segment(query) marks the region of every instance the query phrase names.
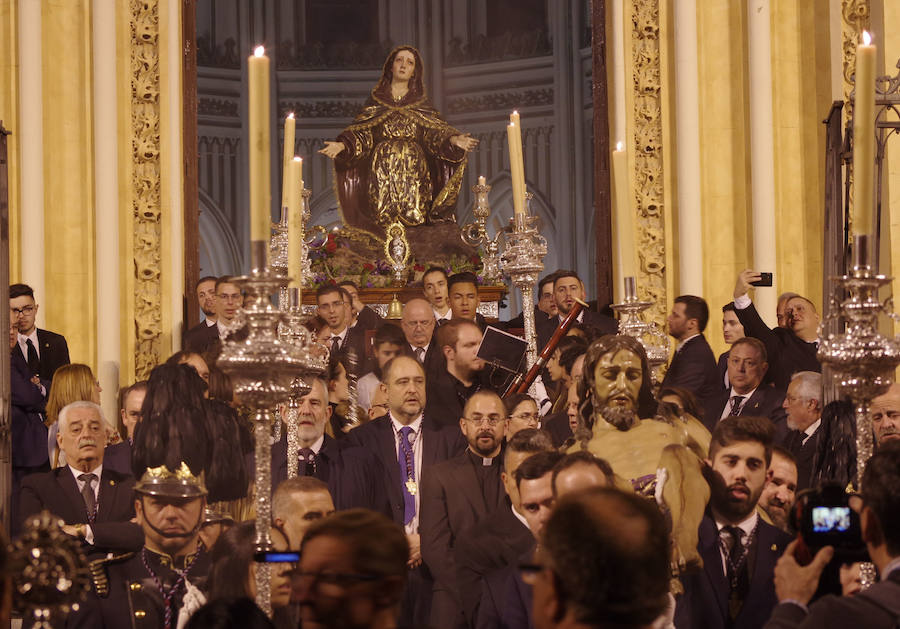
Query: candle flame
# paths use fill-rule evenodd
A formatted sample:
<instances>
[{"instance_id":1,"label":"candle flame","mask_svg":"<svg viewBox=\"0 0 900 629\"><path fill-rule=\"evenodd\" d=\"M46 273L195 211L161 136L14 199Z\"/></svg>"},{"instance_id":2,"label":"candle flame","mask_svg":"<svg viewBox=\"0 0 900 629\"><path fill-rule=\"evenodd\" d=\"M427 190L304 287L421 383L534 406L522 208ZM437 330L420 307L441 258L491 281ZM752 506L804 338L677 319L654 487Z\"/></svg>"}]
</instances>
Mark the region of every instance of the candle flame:
<instances>
[{"instance_id":1,"label":"candle flame","mask_svg":"<svg viewBox=\"0 0 900 629\"><path fill-rule=\"evenodd\" d=\"M254 56L259 57L263 57L265 54L265 50L263 46L257 46L254 50Z\"/></svg>"},{"instance_id":2,"label":"candle flame","mask_svg":"<svg viewBox=\"0 0 900 629\"><path fill-rule=\"evenodd\" d=\"M297 162L301 162L302 164L302 158L298 156L294 156L293 159L293 161Z\"/></svg>"},{"instance_id":3,"label":"candle flame","mask_svg":"<svg viewBox=\"0 0 900 629\"><path fill-rule=\"evenodd\" d=\"M507 125L510 127L515 127L515 123L511 122Z\"/></svg>"},{"instance_id":4,"label":"candle flame","mask_svg":"<svg viewBox=\"0 0 900 629\"><path fill-rule=\"evenodd\" d=\"M861 38L862 38L862 43L867 46L871 44L872 38L870 34L867 30L863 30Z\"/></svg>"},{"instance_id":5,"label":"candle flame","mask_svg":"<svg viewBox=\"0 0 900 629\"><path fill-rule=\"evenodd\" d=\"M623 151L624 149L624 142L620 141L618 141L616 145L616 151Z\"/></svg>"},{"instance_id":6,"label":"candle flame","mask_svg":"<svg viewBox=\"0 0 900 629\"><path fill-rule=\"evenodd\" d=\"M294 112L290 112L287 117L287 118L292 119L295 117Z\"/></svg>"},{"instance_id":7,"label":"candle flame","mask_svg":"<svg viewBox=\"0 0 900 629\"><path fill-rule=\"evenodd\" d=\"M513 113L513 115L518 115L518 114L517 110L514 110Z\"/></svg>"}]
</instances>

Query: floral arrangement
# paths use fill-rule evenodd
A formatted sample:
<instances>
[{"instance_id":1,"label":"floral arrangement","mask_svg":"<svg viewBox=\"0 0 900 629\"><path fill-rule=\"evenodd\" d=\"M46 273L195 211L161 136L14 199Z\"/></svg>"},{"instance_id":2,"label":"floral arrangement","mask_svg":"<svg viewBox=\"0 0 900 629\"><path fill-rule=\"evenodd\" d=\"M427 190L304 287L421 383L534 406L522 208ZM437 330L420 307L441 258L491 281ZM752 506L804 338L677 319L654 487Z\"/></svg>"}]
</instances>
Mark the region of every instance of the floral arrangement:
<instances>
[{"instance_id":1,"label":"floral arrangement","mask_svg":"<svg viewBox=\"0 0 900 629\"><path fill-rule=\"evenodd\" d=\"M310 285L314 288L344 280L354 281L360 288L381 288L393 286L393 270L389 263L383 259L371 260L352 250L349 241L330 231L325 238L313 243L309 255L312 274ZM469 256L455 254L442 259L422 261L411 259L407 265L409 283L421 282L424 271L434 265L444 268L448 274L463 272L472 272L477 275L482 266L480 253ZM483 283L483 278L478 276L479 283Z\"/></svg>"}]
</instances>

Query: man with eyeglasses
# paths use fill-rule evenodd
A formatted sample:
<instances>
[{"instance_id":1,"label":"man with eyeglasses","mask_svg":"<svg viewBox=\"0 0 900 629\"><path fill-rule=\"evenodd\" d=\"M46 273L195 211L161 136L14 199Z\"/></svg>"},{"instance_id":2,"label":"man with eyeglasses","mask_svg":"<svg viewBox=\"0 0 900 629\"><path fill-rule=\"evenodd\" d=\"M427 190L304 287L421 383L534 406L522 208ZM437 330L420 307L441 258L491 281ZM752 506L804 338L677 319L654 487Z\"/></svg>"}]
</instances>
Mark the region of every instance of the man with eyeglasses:
<instances>
[{"instance_id":1,"label":"man with eyeglasses","mask_svg":"<svg viewBox=\"0 0 900 629\"><path fill-rule=\"evenodd\" d=\"M430 379L436 376L445 366L445 361L441 349L434 341L434 333L436 322L431 304L427 300L419 298L413 298L404 305L400 324L406 342L402 349L403 354L414 357L425 368L426 376Z\"/></svg>"},{"instance_id":2,"label":"man with eyeglasses","mask_svg":"<svg viewBox=\"0 0 900 629\"><path fill-rule=\"evenodd\" d=\"M206 352L214 345L234 334L233 325L238 312L243 307L243 297L239 287L233 281L232 276L222 276L217 279L215 285L215 297L214 304L216 312L216 322L212 325L208 325L204 322L192 328L184 335L184 350L194 353L201 354Z\"/></svg>"},{"instance_id":3,"label":"man with eyeglasses","mask_svg":"<svg viewBox=\"0 0 900 629\"><path fill-rule=\"evenodd\" d=\"M293 575L293 600L299 604L303 629L336 629L350 627L361 629L385 629L398 626L398 615L407 575L406 559L409 553L407 539L400 527L383 515L363 509L353 509L336 513L311 525L302 540L300 565Z\"/></svg>"},{"instance_id":4,"label":"man with eyeglasses","mask_svg":"<svg viewBox=\"0 0 900 629\"><path fill-rule=\"evenodd\" d=\"M357 375L361 375L366 358L365 330L358 326L350 327L352 317L350 305L351 297L345 288L334 285L327 285L319 288L316 293L318 313L326 322L328 326L328 334L324 339L332 355L345 354L352 349L355 353L357 358Z\"/></svg>"},{"instance_id":5,"label":"man with eyeglasses","mask_svg":"<svg viewBox=\"0 0 900 629\"><path fill-rule=\"evenodd\" d=\"M467 450L461 455L434 466L423 479L422 488L420 530L423 558L434 579L434 583L430 625L438 629L453 629L466 625L461 605L454 551L457 541L465 531L477 525L493 510L501 508L506 498L501 481L501 446L505 432L505 407L500 397L494 391L482 390L475 393L468 399L459 422L460 429L468 444Z\"/></svg>"},{"instance_id":6,"label":"man with eyeglasses","mask_svg":"<svg viewBox=\"0 0 900 629\"><path fill-rule=\"evenodd\" d=\"M49 383L58 368L70 363L68 347L65 339L62 335L36 327L36 318L39 306L35 302L33 289L25 284L14 284L9 287L10 310L10 320L18 329L18 344L32 374Z\"/></svg>"}]
</instances>

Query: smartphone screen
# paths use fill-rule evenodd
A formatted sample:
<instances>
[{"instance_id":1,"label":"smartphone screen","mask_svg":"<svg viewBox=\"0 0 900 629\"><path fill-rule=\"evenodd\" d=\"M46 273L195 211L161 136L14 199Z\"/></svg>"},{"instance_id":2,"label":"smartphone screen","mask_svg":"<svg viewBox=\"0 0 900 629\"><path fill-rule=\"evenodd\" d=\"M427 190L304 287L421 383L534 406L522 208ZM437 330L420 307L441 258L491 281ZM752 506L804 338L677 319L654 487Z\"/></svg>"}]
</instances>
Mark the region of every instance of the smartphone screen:
<instances>
[{"instance_id":1,"label":"smartphone screen","mask_svg":"<svg viewBox=\"0 0 900 629\"><path fill-rule=\"evenodd\" d=\"M817 533L842 532L849 530L851 524L850 507L835 507L819 506L812 509L812 521L813 531Z\"/></svg>"}]
</instances>

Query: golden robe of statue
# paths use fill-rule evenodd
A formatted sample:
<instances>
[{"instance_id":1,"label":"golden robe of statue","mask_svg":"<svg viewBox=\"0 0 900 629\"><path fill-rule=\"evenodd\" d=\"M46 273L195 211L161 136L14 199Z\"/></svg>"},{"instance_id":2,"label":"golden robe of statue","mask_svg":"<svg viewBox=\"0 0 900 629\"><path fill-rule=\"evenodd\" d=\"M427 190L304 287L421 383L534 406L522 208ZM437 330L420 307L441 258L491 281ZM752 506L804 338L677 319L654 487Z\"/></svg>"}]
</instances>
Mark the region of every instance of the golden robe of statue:
<instances>
[{"instance_id":1,"label":"golden robe of statue","mask_svg":"<svg viewBox=\"0 0 900 629\"><path fill-rule=\"evenodd\" d=\"M323 154L334 158L335 184L343 221L346 226L368 232L382 240L385 227L398 221L408 226L455 221L455 207L463 177L467 151L477 145L477 141L447 124L426 98L423 78L424 71L418 51L408 45L393 50L385 62L381 79L372 91L363 109L334 142L327 142Z\"/></svg>"}]
</instances>

